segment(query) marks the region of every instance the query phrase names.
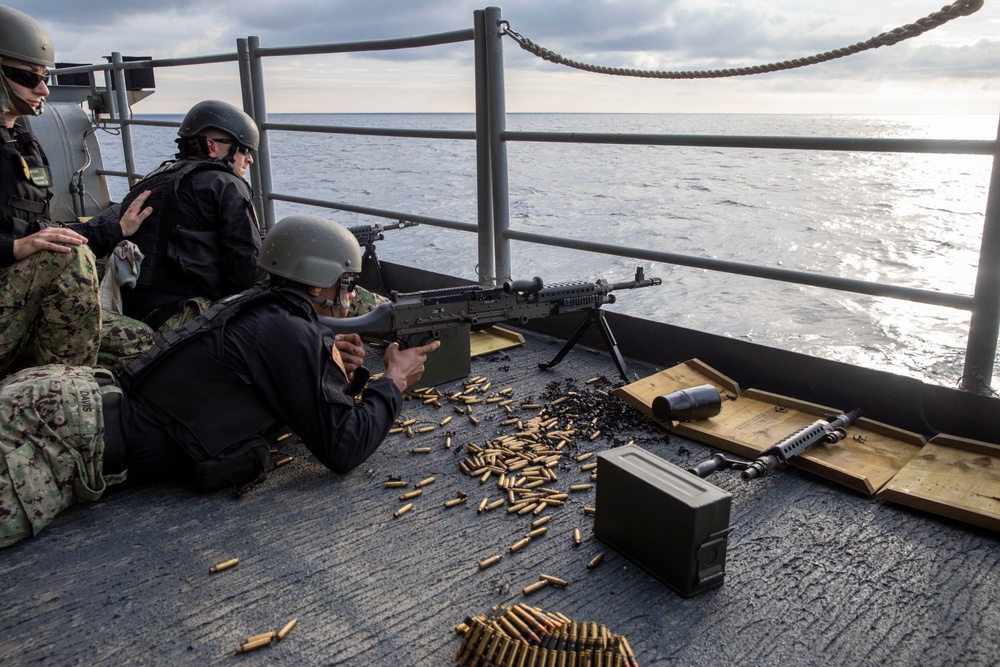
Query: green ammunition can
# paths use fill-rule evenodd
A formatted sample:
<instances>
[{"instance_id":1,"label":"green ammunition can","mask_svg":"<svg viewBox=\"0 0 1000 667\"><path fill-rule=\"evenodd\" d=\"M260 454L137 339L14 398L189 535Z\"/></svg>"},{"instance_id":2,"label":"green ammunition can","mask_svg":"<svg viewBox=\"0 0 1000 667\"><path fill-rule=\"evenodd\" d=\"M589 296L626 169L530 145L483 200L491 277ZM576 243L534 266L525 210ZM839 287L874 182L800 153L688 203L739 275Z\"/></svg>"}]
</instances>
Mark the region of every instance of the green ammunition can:
<instances>
[{"instance_id":1,"label":"green ammunition can","mask_svg":"<svg viewBox=\"0 0 1000 667\"><path fill-rule=\"evenodd\" d=\"M597 486L594 532L596 536L682 595L688 597L723 583L732 496L715 485L634 445L627 445L602 452L598 456L598 471L600 482Z\"/></svg>"}]
</instances>

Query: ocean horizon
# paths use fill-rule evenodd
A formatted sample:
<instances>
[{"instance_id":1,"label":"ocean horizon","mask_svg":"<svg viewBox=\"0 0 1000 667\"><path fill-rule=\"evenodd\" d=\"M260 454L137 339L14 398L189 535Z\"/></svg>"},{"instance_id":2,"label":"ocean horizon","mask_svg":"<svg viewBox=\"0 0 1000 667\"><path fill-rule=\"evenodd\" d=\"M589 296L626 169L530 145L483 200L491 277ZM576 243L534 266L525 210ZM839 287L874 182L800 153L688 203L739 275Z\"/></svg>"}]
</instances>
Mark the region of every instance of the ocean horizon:
<instances>
[{"instance_id":1,"label":"ocean horizon","mask_svg":"<svg viewBox=\"0 0 1000 667\"><path fill-rule=\"evenodd\" d=\"M992 159L987 156L508 142L511 228L600 242L962 294L973 293ZM584 279L627 280L641 264L648 275L662 277L663 286L624 294L608 309L951 386L961 377L970 314L966 311L591 253L513 242L512 278L542 277L545 282ZM477 222L474 141L270 131L272 178L276 192L470 223ZM995 140L997 116L782 114L665 114L507 113L507 130L600 133ZM477 254L475 235L424 225L388 233L377 248L380 259L475 279ZM388 113L269 114L269 122L385 128L474 130L473 113ZM138 169L143 174L174 155L174 128L132 126ZM366 216L276 201L277 219L296 212L320 213L349 226L380 221ZM123 169L114 144L102 135L102 149L108 169ZM125 179L110 179L112 198L119 201L126 188ZM136 118L181 120L182 114L138 114Z\"/></svg>"}]
</instances>

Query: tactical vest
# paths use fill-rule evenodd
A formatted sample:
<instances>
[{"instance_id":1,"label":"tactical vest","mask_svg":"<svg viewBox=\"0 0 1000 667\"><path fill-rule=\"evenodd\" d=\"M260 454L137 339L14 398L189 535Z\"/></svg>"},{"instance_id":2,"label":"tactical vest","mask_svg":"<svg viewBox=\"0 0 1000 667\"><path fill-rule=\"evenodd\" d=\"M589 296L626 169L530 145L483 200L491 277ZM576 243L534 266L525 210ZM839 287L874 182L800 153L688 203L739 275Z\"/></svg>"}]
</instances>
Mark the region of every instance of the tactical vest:
<instances>
[{"instance_id":1,"label":"tactical vest","mask_svg":"<svg viewBox=\"0 0 1000 667\"><path fill-rule=\"evenodd\" d=\"M51 197L51 174L46 156L40 145L30 132L19 127L9 128L3 125L0 129L0 224L0 232L11 234L16 238L21 238L37 231L48 222L48 204Z\"/></svg>"},{"instance_id":2,"label":"tactical vest","mask_svg":"<svg viewBox=\"0 0 1000 667\"><path fill-rule=\"evenodd\" d=\"M249 377L241 376L220 362L223 352L225 324L244 309L270 301L279 302L286 300L274 288L256 287L222 300L196 319L181 327L165 334L150 348L128 365L120 375L119 381L126 395L140 397L185 427L197 441L195 448L184 447L185 453L195 462L225 457L227 448L256 436L275 424L270 407L262 402ZM184 352L178 355L164 354L184 346ZM202 344L192 345L194 340L206 341Z\"/></svg>"},{"instance_id":3,"label":"tactical vest","mask_svg":"<svg viewBox=\"0 0 1000 667\"><path fill-rule=\"evenodd\" d=\"M178 192L182 183L193 174L200 171L216 171L224 173L239 181L248 201L253 197L248 184L235 174L230 167L220 161L181 159L164 163L133 186L121 205L121 211L125 210L139 194L147 190L151 193L144 204L153 208L152 212L129 240L139 246L144 255L136 287L153 289L188 297L198 295L216 299L222 295L219 249L208 251L216 255L214 262L203 262L203 273L196 275L184 271L179 263L169 256L171 241L178 227L201 232L214 239L209 230L199 230L194 226L182 224L190 219L190 214L181 208Z\"/></svg>"}]
</instances>

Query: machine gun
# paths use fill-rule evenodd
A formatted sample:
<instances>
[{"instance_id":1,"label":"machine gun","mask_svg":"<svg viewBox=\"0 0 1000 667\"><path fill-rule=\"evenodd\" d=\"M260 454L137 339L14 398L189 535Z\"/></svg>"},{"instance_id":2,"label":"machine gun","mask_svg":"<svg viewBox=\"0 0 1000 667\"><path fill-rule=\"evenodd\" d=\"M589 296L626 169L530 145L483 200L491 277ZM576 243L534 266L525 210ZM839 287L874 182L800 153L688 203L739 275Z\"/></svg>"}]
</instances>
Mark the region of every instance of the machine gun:
<instances>
[{"instance_id":1,"label":"machine gun","mask_svg":"<svg viewBox=\"0 0 1000 667\"><path fill-rule=\"evenodd\" d=\"M633 280L615 283L604 280L554 283L547 286L538 277L525 281L509 281L500 286L469 285L409 293L392 292L391 301L362 316L349 318L320 317L319 322L335 333L352 333L396 341L405 347L423 344L439 336L441 329L468 325L475 330L508 320L524 323L532 319L568 313L584 312L588 315L552 361L538 364L541 369L557 365L579 340L590 324L597 322L623 380L629 380L625 364L601 307L616 301L615 291L663 284L660 278L645 278L642 267L638 267Z\"/></svg>"},{"instance_id":2,"label":"machine gun","mask_svg":"<svg viewBox=\"0 0 1000 667\"><path fill-rule=\"evenodd\" d=\"M383 240L385 231L400 229L416 226L417 222L400 220L391 224L360 225L347 228L355 237L363 250L362 265L362 282L373 291L381 293L385 291L382 276L380 263L375 251L375 242Z\"/></svg>"},{"instance_id":3,"label":"machine gun","mask_svg":"<svg viewBox=\"0 0 1000 667\"><path fill-rule=\"evenodd\" d=\"M699 477L703 478L718 470L731 467L742 471L741 476L744 482L765 476L779 465L787 462L813 445L822 442L835 443L846 438L846 427L858 419L861 414L860 408L838 416L828 414L828 420L817 420L811 424L792 433L761 452L754 461L744 461L728 458L723 454L717 453L707 460L687 470Z\"/></svg>"}]
</instances>

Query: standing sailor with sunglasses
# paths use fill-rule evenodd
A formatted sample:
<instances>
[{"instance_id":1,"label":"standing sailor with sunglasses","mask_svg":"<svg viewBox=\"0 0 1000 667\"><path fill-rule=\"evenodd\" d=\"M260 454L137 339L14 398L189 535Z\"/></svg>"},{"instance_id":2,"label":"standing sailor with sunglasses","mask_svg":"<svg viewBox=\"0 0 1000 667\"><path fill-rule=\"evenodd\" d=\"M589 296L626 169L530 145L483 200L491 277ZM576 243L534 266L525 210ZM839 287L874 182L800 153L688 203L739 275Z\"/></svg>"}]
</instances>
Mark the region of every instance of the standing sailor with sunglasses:
<instances>
[{"instance_id":1,"label":"standing sailor with sunglasses","mask_svg":"<svg viewBox=\"0 0 1000 667\"><path fill-rule=\"evenodd\" d=\"M54 66L54 50L47 32L31 17L5 6L0 6L0 110L4 119L0 127L0 378L18 367L56 363L93 366L100 362L112 368L152 344L154 334L141 323L105 313L103 325L95 255L104 256L139 226L151 210L143 207L146 195L136 197L120 220L109 220L96 224L76 223L58 226L48 218L51 178L45 152L20 117L41 115L48 93L48 68Z\"/></svg>"},{"instance_id":2,"label":"standing sailor with sunglasses","mask_svg":"<svg viewBox=\"0 0 1000 667\"><path fill-rule=\"evenodd\" d=\"M251 287L260 277L255 266L262 241L252 202L252 190L245 177L260 138L254 120L234 105L209 99L192 106L181 123L176 141L179 149L175 159L165 162L134 186L122 202L123 209L148 189L154 212L132 239L144 256L135 287L121 289L124 314L142 320L161 333L181 325L203 312L217 300Z\"/></svg>"}]
</instances>

